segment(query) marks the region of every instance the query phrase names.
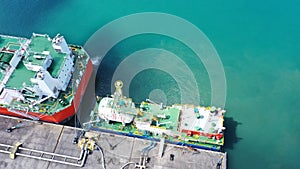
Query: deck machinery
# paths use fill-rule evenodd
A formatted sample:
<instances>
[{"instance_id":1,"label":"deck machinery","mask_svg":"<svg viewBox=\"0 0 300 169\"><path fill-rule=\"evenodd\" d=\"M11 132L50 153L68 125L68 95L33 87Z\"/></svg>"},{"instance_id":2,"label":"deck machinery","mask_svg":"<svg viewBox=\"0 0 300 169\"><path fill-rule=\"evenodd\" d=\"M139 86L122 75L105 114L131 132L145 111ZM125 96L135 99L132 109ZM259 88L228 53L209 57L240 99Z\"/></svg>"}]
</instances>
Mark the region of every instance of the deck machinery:
<instances>
[{"instance_id":1,"label":"deck machinery","mask_svg":"<svg viewBox=\"0 0 300 169\"><path fill-rule=\"evenodd\" d=\"M82 97L92 73L93 66L88 55L81 46L73 45L68 45L64 37L59 34L52 39L46 34L39 34L33 33L30 39L4 35L0 35L0 114L20 117L57 123L61 123L74 115L80 103Z\"/></svg>"},{"instance_id":2,"label":"deck machinery","mask_svg":"<svg viewBox=\"0 0 300 169\"><path fill-rule=\"evenodd\" d=\"M223 132L225 128L223 125L225 110L219 108L177 104L170 106L164 106L148 99L140 103L140 105L136 107L131 98L123 97L122 89L123 83L119 80L115 82L116 91L109 97L99 98L94 110L91 113L91 121L84 124L93 129L108 132L148 139L155 139L159 140L163 138L168 142L180 145L211 150L219 151L224 143L224 137Z\"/></svg>"}]
</instances>

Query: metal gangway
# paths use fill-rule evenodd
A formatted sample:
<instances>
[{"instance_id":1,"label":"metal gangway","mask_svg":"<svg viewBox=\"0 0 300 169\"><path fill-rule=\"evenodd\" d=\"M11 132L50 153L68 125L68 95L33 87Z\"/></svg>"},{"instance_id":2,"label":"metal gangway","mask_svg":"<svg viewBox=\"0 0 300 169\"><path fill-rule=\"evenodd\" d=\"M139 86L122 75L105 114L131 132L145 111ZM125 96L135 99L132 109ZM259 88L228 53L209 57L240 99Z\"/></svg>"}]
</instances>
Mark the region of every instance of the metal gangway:
<instances>
[{"instance_id":1,"label":"metal gangway","mask_svg":"<svg viewBox=\"0 0 300 169\"><path fill-rule=\"evenodd\" d=\"M32 149L21 147L22 143L15 143L17 144L13 145L0 144L0 153L10 154L9 155L10 158L15 159L17 155L18 156L26 157L45 161L58 163L68 165L79 167L83 167L87 158L89 151L87 144L81 147L81 152L79 157L74 157L66 155L62 155L60 154L42 151Z\"/></svg>"}]
</instances>

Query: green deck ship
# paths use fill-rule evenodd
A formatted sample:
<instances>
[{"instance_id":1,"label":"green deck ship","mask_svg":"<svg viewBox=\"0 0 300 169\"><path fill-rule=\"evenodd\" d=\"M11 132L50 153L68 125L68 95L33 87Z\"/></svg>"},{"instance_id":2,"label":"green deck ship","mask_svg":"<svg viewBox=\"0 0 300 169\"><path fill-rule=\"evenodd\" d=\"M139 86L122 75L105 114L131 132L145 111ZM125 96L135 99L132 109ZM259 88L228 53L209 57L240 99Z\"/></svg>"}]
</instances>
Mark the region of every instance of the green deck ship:
<instances>
[{"instance_id":1,"label":"green deck ship","mask_svg":"<svg viewBox=\"0 0 300 169\"><path fill-rule=\"evenodd\" d=\"M126 98L122 93L123 82L117 80L115 83L116 90L112 96L113 97L105 97L98 100L94 110L91 113L91 118L90 122L84 124L84 127L89 127L93 129L108 132L148 139L155 139L159 140L163 138L168 142L184 146L220 151L224 143L224 137L223 132L225 128L223 125L225 110L220 108L189 105L179 105L166 106L154 102L148 99L140 104L137 109L130 98Z\"/></svg>"},{"instance_id":2,"label":"green deck ship","mask_svg":"<svg viewBox=\"0 0 300 169\"><path fill-rule=\"evenodd\" d=\"M88 55L81 46L71 45L67 44L64 37L59 34L52 39L46 34L33 34L30 39L3 35L0 35L0 114L22 117L37 120L60 123L73 116L77 110L86 87L92 72L93 66Z\"/></svg>"}]
</instances>

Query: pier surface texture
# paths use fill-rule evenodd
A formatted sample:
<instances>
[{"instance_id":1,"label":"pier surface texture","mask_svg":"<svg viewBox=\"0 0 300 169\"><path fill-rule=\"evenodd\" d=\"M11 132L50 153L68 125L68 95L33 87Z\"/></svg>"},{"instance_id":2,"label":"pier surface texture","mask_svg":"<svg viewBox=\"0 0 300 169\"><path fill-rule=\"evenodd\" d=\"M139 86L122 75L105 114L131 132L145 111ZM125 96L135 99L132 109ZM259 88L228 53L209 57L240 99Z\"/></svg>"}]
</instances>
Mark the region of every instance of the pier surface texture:
<instances>
[{"instance_id":1,"label":"pier surface texture","mask_svg":"<svg viewBox=\"0 0 300 169\"><path fill-rule=\"evenodd\" d=\"M226 153L209 151L205 150L189 148L176 145L141 139L99 132L88 132L87 135L97 135L96 143L100 146L103 151L106 167L108 169L119 169L128 162L136 163L123 167L129 169L141 166L143 158L145 156L145 166L150 169L213 169L217 168L222 169L226 169ZM17 142L22 143L22 148L24 148L74 157L79 157L81 152L80 148L75 144L72 143L77 129L70 127L61 125L45 123L34 122L23 120L24 125L10 133L6 132L7 128L14 126L20 122L18 118L13 118L4 116L0 116L0 144L14 146ZM0 152L0 168L13 169L26 169L30 168L43 169L66 169L81 168L70 165L47 161L26 157L16 155L15 159L9 158L9 154ZM99 150L95 149L93 152L88 154L83 168L89 169L102 168L103 159ZM3 146L0 150L4 151Z\"/></svg>"}]
</instances>

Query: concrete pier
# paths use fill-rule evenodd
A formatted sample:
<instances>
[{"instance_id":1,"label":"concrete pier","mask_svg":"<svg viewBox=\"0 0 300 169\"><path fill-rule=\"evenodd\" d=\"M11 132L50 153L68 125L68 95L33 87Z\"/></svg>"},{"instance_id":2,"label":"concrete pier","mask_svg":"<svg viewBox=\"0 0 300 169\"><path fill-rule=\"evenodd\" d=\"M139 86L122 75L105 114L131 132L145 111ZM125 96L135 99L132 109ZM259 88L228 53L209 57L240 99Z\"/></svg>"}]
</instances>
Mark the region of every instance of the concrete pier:
<instances>
[{"instance_id":1,"label":"concrete pier","mask_svg":"<svg viewBox=\"0 0 300 169\"><path fill-rule=\"evenodd\" d=\"M226 153L209 151L179 146L165 143L164 149L161 158L160 146L160 142L153 142L146 140L99 132L92 132L87 133L90 135L97 135L97 143L102 149L104 153L105 164L107 169L119 169L128 162L134 162L131 164L126 166L125 168L133 169L136 166L140 166L142 160L145 160L146 168L155 169L226 169ZM72 143L75 135L76 128L60 125L47 123L33 122L21 119L4 116L0 115L0 144L13 145L18 142L22 142L22 147L41 151L76 157L80 157L81 149L75 144ZM0 168L13 169L25 169L29 168L46 169L66 169L81 168L68 165L26 157L18 156L14 159L9 158L9 154L1 153L0 151ZM103 159L99 150L95 150L90 154L88 155L83 168L87 169L102 168ZM7 128L14 126L20 122L20 119L24 125L19 128L14 130L10 133L6 132ZM221 158L221 165L217 166Z\"/></svg>"}]
</instances>

